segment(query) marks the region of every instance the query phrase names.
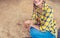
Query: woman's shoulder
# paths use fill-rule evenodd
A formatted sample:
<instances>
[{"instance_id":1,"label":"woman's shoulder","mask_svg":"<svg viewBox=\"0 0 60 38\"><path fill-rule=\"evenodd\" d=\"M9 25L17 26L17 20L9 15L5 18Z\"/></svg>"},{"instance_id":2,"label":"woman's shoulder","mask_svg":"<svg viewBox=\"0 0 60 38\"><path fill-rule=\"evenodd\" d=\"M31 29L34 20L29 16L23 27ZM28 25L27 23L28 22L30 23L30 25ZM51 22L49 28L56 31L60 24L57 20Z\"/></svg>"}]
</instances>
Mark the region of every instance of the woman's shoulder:
<instances>
[{"instance_id":1,"label":"woman's shoulder","mask_svg":"<svg viewBox=\"0 0 60 38\"><path fill-rule=\"evenodd\" d=\"M45 3L44 4L44 5L42 9L43 10L49 13L52 12L53 12L53 10L51 6L49 4Z\"/></svg>"}]
</instances>

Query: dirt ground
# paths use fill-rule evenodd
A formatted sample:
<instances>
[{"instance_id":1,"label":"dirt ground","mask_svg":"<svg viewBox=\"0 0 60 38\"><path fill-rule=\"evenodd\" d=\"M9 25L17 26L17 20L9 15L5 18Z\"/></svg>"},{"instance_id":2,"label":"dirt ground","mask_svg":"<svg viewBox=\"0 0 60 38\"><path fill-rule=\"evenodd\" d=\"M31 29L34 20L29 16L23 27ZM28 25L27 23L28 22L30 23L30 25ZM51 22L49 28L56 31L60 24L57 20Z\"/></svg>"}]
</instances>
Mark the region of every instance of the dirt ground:
<instances>
[{"instance_id":1,"label":"dirt ground","mask_svg":"<svg viewBox=\"0 0 60 38\"><path fill-rule=\"evenodd\" d=\"M23 30L23 25L19 25L18 23L21 23L22 24L24 20L29 19L30 19L33 11L32 12L33 8L33 7L32 3L33 4L32 0L0 0L0 38L19 38L28 37L29 36L27 32L25 31L23 32L22 28ZM60 15L59 17L60 13L59 14L60 10L60 5L58 1L47 0L46 2L51 6L53 7L54 11L54 18L55 18L57 22L57 26L59 27L60 23L59 24L60 20Z\"/></svg>"}]
</instances>

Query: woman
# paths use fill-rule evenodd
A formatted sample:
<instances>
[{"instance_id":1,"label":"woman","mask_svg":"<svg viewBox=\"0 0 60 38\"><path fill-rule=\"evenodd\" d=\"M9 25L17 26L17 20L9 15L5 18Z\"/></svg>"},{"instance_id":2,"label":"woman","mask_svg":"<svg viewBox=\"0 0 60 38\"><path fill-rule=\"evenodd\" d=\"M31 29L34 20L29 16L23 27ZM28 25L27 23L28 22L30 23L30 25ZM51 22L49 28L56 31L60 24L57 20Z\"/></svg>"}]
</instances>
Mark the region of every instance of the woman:
<instances>
[{"instance_id":1,"label":"woman","mask_svg":"<svg viewBox=\"0 0 60 38\"><path fill-rule=\"evenodd\" d=\"M56 34L55 36L56 32L55 25L55 21L53 19L53 11L51 7L46 4L44 0L33 0L33 15L32 16L33 20L28 20L23 23L28 27L30 28L28 28L30 33L30 34L32 38L56 38Z\"/></svg>"}]
</instances>

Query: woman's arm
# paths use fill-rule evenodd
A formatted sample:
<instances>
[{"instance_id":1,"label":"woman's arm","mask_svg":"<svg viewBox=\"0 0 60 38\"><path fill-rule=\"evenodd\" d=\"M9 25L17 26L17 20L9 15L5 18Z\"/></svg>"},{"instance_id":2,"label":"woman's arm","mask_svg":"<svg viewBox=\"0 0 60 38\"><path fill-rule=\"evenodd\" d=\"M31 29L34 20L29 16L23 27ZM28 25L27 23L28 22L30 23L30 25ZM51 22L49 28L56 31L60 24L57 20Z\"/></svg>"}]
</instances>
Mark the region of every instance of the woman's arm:
<instances>
[{"instance_id":1,"label":"woman's arm","mask_svg":"<svg viewBox=\"0 0 60 38\"><path fill-rule=\"evenodd\" d=\"M33 19L37 22L38 26L40 22L40 19L37 14L37 12L40 11L39 14L43 13L42 12L42 5L44 4L42 4L44 0L34 0L34 4L35 4L33 7L33 11L34 13L32 17L33 17ZM38 7L39 9L40 10L37 9ZM36 6L37 6L37 7L36 8ZM39 11L37 11L37 10L38 10Z\"/></svg>"}]
</instances>

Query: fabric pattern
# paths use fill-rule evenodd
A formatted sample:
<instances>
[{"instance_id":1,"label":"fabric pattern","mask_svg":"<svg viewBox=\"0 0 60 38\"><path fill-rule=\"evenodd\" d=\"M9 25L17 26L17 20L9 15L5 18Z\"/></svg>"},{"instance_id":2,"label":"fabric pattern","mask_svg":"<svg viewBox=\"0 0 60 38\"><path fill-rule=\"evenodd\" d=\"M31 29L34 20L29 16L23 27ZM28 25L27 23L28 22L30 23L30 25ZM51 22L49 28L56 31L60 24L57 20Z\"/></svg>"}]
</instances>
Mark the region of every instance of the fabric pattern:
<instances>
[{"instance_id":1,"label":"fabric pattern","mask_svg":"<svg viewBox=\"0 0 60 38\"><path fill-rule=\"evenodd\" d=\"M42 9L44 11L40 14L39 15L40 11L39 7L36 7L36 12L33 12L33 13L32 17L35 22L36 22L36 19L39 18L40 22L40 30L43 32L47 31L46 30L51 32L51 33L55 35L56 31L55 24L56 26L56 22L53 18L53 9L49 6L47 5L49 4L44 3L44 5Z\"/></svg>"}]
</instances>

